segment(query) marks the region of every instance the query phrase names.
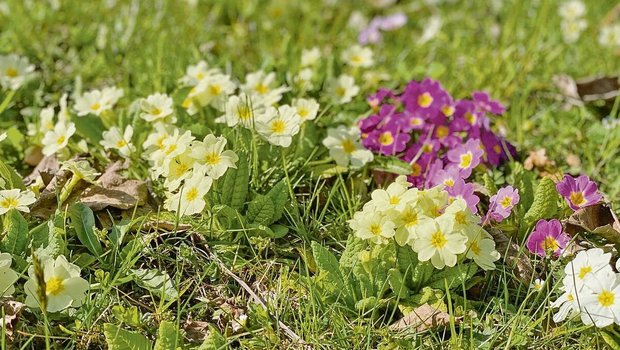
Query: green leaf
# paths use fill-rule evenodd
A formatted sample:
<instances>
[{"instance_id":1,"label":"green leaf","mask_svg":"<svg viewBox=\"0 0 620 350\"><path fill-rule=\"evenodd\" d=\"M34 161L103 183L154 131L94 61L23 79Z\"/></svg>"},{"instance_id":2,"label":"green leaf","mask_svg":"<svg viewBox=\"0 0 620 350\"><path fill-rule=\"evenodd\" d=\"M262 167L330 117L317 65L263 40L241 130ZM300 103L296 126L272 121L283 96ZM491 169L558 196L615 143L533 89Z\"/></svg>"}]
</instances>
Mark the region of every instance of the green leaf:
<instances>
[{"instance_id":1,"label":"green leaf","mask_svg":"<svg viewBox=\"0 0 620 350\"><path fill-rule=\"evenodd\" d=\"M219 204L227 205L238 210L242 208L246 200L249 188L250 174L249 162L246 154L241 151L238 155L239 159L237 163L237 169L228 169L222 180L219 182L218 191L221 195Z\"/></svg>"},{"instance_id":2,"label":"green leaf","mask_svg":"<svg viewBox=\"0 0 620 350\"><path fill-rule=\"evenodd\" d=\"M372 310L376 307L378 306L378 300L377 298L373 296L374 297L370 297L362 299L357 302L356 301L355 308L356 310L362 312L368 312Z\"/></svg>"},{"instance_id":3,"label":"green leaf","mask_svg":"<svg viewBox=\"0 0 620 350\"><path fill-rule=\"evenodd\" d=\"M16 209L12 209L6 214L5 221L6 222L5 233L0 244L0 251L9 253L16 255L23 256L24 253L28 245L29 235L28 223Z\"/></svg>"},{"instance_id":4,"label":"green leaf","mask_svg":"<svg viewBox=\"0 0 620 350\"><path fill-rule=\"evenodd\" d=\"M254 200L250 202L248 206L247 217L248 221L254 223L268 225L270 224L275 212L275 207L272 200L267 196L261 195L257 195Z\"/></svg>"},{"instance_id":5,"label":"green leaf","mask_svg":"<svg viewBox=\"0 0 620 350\"><path fill-rule=\"evenodd\" d=\"M11 189L18 188L16 189L25 190L26 188L22 180L22 176L17 173L14 169L5 163L0 159L0 175L7 183L6 188Z\"/></svg>"},{"instance_id":6,"label":"green leaf","mask_svg":"<svg viewBox=\"0 0 620 350\"><path fill-rule=\"evenodd\" d=\"M106 323L104 326L104 333L109 350L151 350L152 346L151 342L146 337L139 333L124 330L112 324Z\"/></svg>"},{"instance_id":7,"label":"green leaf","mask_svg":"<svg viewBox=\"0 0 620 350\"><path fill-rule=\"evenodd\" d=\"M390 287L396 296L400 299L406 298L409 294L409 290L405 284L405 281L403 276L398 269L393 268L388 271L388 280Z\"/></svg>"},{"instance_id":8,"label":"green leaf","mask_svg":"<svg viewBox=\"0 0 620 350\"><path fill-rule=\"evenodd\" d=\"M106 130L100 117L90 115L86 115L79 118L73 118L72 121L75 125L76 129L76 133L81 136L92 144L98 145L102 138L102 133Z\"/></svg>"},{"instance_id":9,"label":"green leaf","mask_svg":"<svg viewBox=\"0 0 620 350\"><path fill-rule=\"evenodd\" d=\"M75 203L69 210L68 214L75 229L78 238L83 245L93 254L98 257L103 255L103 249L93 229L95 225L94 215L91 209L82 203Z\"/></svg>"},{"instance_id":10,"label":"green leaf","mask_svg":"<svg viewBox=\"0 0 620 350\"><path fill-rule=\"evenodd\" d=\"M268 193L267 196L271 199L274 206L274 213L271 219L271 223L278 221L282 217L284 210L285 206L289 199L288 187L285 179L281 179Z\"/></svg>"},{"instance_id":11,"label":"green leaf","mask_svg":"<svg viewBox=\"0 0 620 350\"><path fill-rule=\"evenodd\" d=\"M444 280L447 280L448 288L451 289L460 286L472 277L479 270L475 263L466 263L468 264L457 265L453 267L447 267L431 276L426 286L435 289L445 290L445 284Z\"/></svg>"},{"instance_id":12,"label":"green leaf","mask_svg":"<svg viewBox=\"0 0 620 350\"><path fill-rule=\"evenodd\" d=\"M174 300L178 298L178 293L173 284L172 280L168 274L155 269L130 269L134 277L134 281L141 287L146 289L155 294L168 301Z\"/></svg>"},{"instance_id":13,"label":"green leaf","mask_svg":"<svg viewBox=\"0 0 620 350\"><path fill-rule=\"evenodd\" d=\"M485 189L488 191L489 195L490 196L494 195L498 190L497 186L494 181L492 177L487 173L486 172L483 176L483 180Z\"/></svg>"},{"instance_id":14,"label":"green leaf","mask_svg":"<svg viewBox=\"0 0 620 350\"><path fill-rule=\"evenodd\" d=\"M376 170L387 172L400 175L408 175L412 173L412 169L410 164L395 157L375 157L372 168Z\"/></svg>"},{"instance_id":15,"label":"green leaf","mask_svg":"<svg viewBox=\"0 0 620 350\"><path fill-rule=\"evenodd\" d=\"M435 269L429 261L424 262L419 262L413 269L411 273L411 283L413 291L417 291L421 288L427 285L427 283L430 278L436 271Z\"/></svg>"},{"instance_id":16,"label":"green leaf","mask_svg":"<svg viewBox=\"0 0 620 350\"><path fill-rule=\"evenodd\" d=\"M224 350L228 348L228 343L225 337L214 327L209 324L209 331L207 337L198 350Z\"/></svg>"},{"instance_id":17,"label":"green leaf","mask_svg":"<svg viewBox=\"0 0 620 350\"><path fill-rule=\"evenodd\" d=\"M158 332L158 337L155 343L154 350L176 350L177 348L182 349L182 339L179 334L179 331L177 327L174 323L167 321L161 321Z\"/></svg>"},{"instance_id":18,"label":"green leaf","mask_svg":"<svg viewBox=\"0 0 620 350\"><path fill-rule=\"evenodd\" d=\"M316 242L312 242L311 247L315 261L320 273L320 277L323 277L324 285L329 291L339 293L344 292L344 282L339 267L339 263L335 256L324 247Z\"/></svg>"},{"instance_id":19,"label":"green leaf","mask_svg":"<svg viewBox=\"0 0 620 350\"><path fill-rule=\"evenodd\" d=\"M555 184L551 178L545 177L540 182L536 189L533 203L525 215L524 220L527 226L530 226L540 219L552 218L556 213L558 209L557 201L559 197L555 187Z\"/></svg>"},{"instance_id":20,"label":"green leaf","mask_svg":"<svg viewBox=\"0 0 620 350\"><path fill-rule=\"evenodd\" d=\"M613 350L620 350L620 339L615 332L611 331L603 331L600 333L603 339L608 346Z\"/></svg>"}]
</instances>

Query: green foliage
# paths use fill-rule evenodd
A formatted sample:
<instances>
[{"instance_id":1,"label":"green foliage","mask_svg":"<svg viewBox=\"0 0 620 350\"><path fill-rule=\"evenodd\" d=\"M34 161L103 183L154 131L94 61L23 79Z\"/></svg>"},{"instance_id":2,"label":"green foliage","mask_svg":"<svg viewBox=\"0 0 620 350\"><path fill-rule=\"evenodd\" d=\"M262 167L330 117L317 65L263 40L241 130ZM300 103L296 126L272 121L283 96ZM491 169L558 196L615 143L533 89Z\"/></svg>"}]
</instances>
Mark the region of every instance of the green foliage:
<instances>
[{"instance_id":1,"label":"green foliage","mask_svg":"<svg viewBox=\"0 0 620 350\"><path fill-rule=\"evenodd\" d=\"M555 183L548 177L546 177L541 180L536 189L533 203L525 215L524 220L527 226L530 226L540 219L552 218L556 213L558 209L558 204L557 204L559 197L555 187Z\"/></svg>"},{"instance_id":2,"label":"green foliage","mask_svg":"<svg viewBox=\"0 0 620 350\"><path fill-rule=\"evenodd\" d=\"M135 282L141 287L146 289L157 296L169 301L175 300L179 297L178 292L174 286L170 277L168 274L155 269L132 269L131 271Z\"/></svg>"},{"instance_id":3,"label":"green foliage","mask_svg":"<svg viewBox=\"0 0 620 350\"><path fill-rule=\"evenodd\" d=\"M239 161L238 160L236 169L228 169L222 180L219 180L217 192L220 194L219 204L225 205L238 210L242 208L246 200L249 188L250 172L250 166L247 154L243 152L238 152Z\"/></svg>"},{"instance_id":4,"label":"green foliage","mask_svg":"<svg viewBox=\"0 0 620 350\"><path fill-rule=\"evenodd\" d=\"M125 330L113 324L106 323L104 326L104 333L109 350L152 350L152 344L146 337L139 333Z\"/></svg>"},{"instance_id":5,"label":"green foliage","mask_svg":"<svg viewBox=\"0 0 620 350\"><path fill-rule=\"evenodd\" d=\"M207 337L202 344L197 350L223 350L228 348L228 343L225 337L213 326L209 325L209 329Z\"/></svg>"},{"instance_id":6,"label":"green foliage","mask_svg":"<svg viewBox=\"0 0 620 350\"><path fill-rule=\"evenodd\" d=\"M257 195L248 205L247 217L247 221L259 224L267 224L271 223L276 211L274 203L270 197L265 195Z\"/></svg>"},{"instance_id":7,"label":"green foliage","mask_svg":"<svg viewBox=\"0 0 620 350\"><path fill-rule=\"evenodd\" d=\"M95 223L94 215L91 209L82 203L76 203L69 209L68 214L72 224L81 243L93 254L97 257L103 255L103 249L99 240L94 231Z\"/></svg>"},{"instance_id":8,"label":"green foliage","mask_svg":"<svg viewBox=\"0 0 620 350\"><path fill-rule=\"evenodd\" d=\"M4 234L0 242L0 252L7 252L19 256L25 256L26 249L29 241L29 236L28 223L20 213L19 211L13 209L8 212L4 218L6 225L4 229Z\"/></svg>"},{"instance_id":9,"label":"green foliage","mask_svg":"<svg viewBox=\"0 0 620 350\"><path fill-rule=\"evenodd\" d=\"M23 190L25 189L25 186L20 175L11 167L5 163L1 158L0 161L0 178L3 178L6 182L6 188L10 189L13 188L17 188Z\"/></svg>"},{"instance_id":10,"label":"green foliage","mask_svg":"<svg viewBox=\"0 0 620 350\"><path fill-rule=\"evenodd\" d=\"M182 349L182 338L179 333L178 327L174 323L167 321L162 321L159 326L158 337L155 343L154 350L171 350Z\"/></svg>"}]
</instances>

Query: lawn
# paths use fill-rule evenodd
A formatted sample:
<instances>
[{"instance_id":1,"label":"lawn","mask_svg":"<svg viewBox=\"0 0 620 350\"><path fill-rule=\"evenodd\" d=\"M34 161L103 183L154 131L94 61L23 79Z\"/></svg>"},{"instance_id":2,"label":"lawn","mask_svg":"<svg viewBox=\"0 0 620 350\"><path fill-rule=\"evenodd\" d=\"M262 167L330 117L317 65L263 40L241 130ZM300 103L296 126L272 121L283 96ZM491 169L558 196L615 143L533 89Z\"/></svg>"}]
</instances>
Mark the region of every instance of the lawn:
<instances>
[{"instance_id":1,"label":"lawn","mask_svg":"<svg viewBox=\"0 0 620 350\"><path fill-rule=\"evenodd\" d=\"M620 121L620 5L611 1L529 0L460 1L456 0L315 0L171 0L39 1L0 0L0 329L0 349L527 349L620 349Z\"/></svg>"}]
</instances>

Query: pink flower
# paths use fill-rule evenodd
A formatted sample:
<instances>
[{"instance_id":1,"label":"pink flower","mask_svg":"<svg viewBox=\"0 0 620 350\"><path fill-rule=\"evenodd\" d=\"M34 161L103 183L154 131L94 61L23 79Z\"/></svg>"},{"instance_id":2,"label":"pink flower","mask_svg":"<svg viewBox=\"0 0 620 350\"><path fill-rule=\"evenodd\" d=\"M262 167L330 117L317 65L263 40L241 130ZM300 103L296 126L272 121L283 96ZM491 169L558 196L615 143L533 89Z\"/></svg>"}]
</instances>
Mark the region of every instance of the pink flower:
<instances>
[{"instance_id":1,"label":"pink flower","mask_svg":"<svg viewBox=\"0 0 620 350\"><path fill-rule=\"evenodd\" d=\"M497 194L493 195L490 199L489 209L485 220L492 219L493 221L500 222L510 216L511 212L514 207L520 201L519 191L511 186L505 186L498 191Z\"/></svg>"},{"instance_id":2,"label":"pink flower","mask_svg":"<svg viewBox=\"0 0 620 350\"><path fill-rule=\"evenodd\" d=\"M548 252L552 252L557 256L559 256L567 245L571 238L567 234L563 232L561 222L555 219L554 219L549 221L543 220L539 220L536 225L534 230L530 235L527 242L527 246L530 251L531 252L540 256L546 256Z\"/></svg>"},{"instance_id":3,"label":"pink flower","mask_svg":"<svg viewBox=\"0 0 620 350\"><path fill-rule=\"evenodd\" d=\"M447 156L449 161L460 169L464 178L468 178L471 175L472 169L479 165L484 152L481 147L481 142L477 139L470 139L465 143L452 150L448 151Z\"/></svg>"},{"instance_id":4,"label":"pink flower","mask_svg":"<svg viewBox=\"0 0 620 350\"><path fill-rule=\"evenodd\" d=\"M556 188L559 194L563 196L570 207L575 211L584 207L596 204L601 201L602 196L598 191L597 184L589 179L587 175L582 175L576 178L576 179L569 175L564 175L563 181L556 184Z\"/></svg>"},{"instance_id":5,"label":"pink flower","mask_svg":"<svg viewBox=\"0 0 620 350\"><path fill-rule=\"evenodd\" d=\"M465 180L458 178L452 187L446 187L446 190L452 199L462 198L466 202L468 207L474 214L478 212L477 205L480 201L479 197L474 194L474 184L470 183L466 183Z\"/></svg>"}]
</instances>

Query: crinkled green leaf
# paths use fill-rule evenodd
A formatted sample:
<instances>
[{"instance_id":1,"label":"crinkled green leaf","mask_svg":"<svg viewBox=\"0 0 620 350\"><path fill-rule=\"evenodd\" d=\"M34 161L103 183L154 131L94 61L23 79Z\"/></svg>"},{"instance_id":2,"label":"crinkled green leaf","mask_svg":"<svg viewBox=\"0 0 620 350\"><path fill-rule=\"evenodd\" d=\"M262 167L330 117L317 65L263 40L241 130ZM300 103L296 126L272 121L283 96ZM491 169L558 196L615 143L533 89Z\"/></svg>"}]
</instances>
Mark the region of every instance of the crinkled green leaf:
<instances>
[{"instance_id":1,"label":"crinkled green leaf","mask_svg":"<svg viewBox=\"0 0 620 350\"><path fill-rule=\"evenodd\" d=\"M237 169L228 169L222 180L218 180L218 186L217 190L220 194L220 204L226 205L234 209L238 210L242 208L246 200L249 188L250 174L249 161L247 155L241 151L238 154Z\"/></svg>"},{"instance_id":2,"label":"crinkled green leaf","mask_svg":"<svg viewBox=\"0 0 620 350\"><path fill-rule=\"evenodd\" d=\"M168 274L155 269L131 269L135 281L140 287L144 288L168 301L174 300L178 298L178 293L173 284L172 280Z\"/></svg>"},{"instance_id":3,"label":"crinkled green leaf","mask_svg":"<svg viewBox=\"0 0 620 350\"><path fill-rule=\"evenodd\" d=\"M445 290L445 280L447 281L448 289L451 289L461 285L468 280L479 270L475 263L466 263L468 264L463 264L452 267L446 267L442 270L437 272L432 275L426 284L429 287L435 289Z\"/></svg>"},{"instance_id":4,"label":"crinkled green leaf","mask_svg":"<svg viewBox=\"0 0 620 350\"><path fill-rule=\"evenodd\" d=\"M142 334L135 332L124 330L113 324L106 323L104 326L104 333L109 350L152 350L152 343Z\"/></svg>"},{"instance_id":5,"label":"crinkled green leaf","mask_svg":"<svg viewBox=\"0 0 620 350\"><path fill-rule=\"evenodd\" d=\"M247 218L249 222L266 225L270 224L273 217L275 213L275 207L273 202L270 197L262 195L258 195L248 204Z\"/></svg>"},{"instance_id":6,"label":"crinkled green leaf","mask_svg":"<svg viewBox=\"0 0 620 350\"><path fill-rule=\"evenodd\" d=\"M267 196L271 199L274 206L274 213L271 219L271 223L278 221L282 217L284 210L285 206L289 199L288 187L285 179L281 179L268 193Z\"/></svg>"},{"instance_id":7,"label":"crinkled green leaf","mask_svg":"<svg viewBox=\"0 0 620 350\"><path fill-rule=\"evenodd\" d=\"M556 213L558 209L557 201L559 197L555 187L555 184L551 178L545 177L540 182L536 189L533 203L525 215L524 220L527 226L530 226L538 220L543 219L552 218Z\"/></svg>"},{"instance_id":8,"label":"crinkled green leaf","mask_svg":"<svg viewBox=\"0 0 620 350\"><path fill-rule=\"evenodd\" d=\"M406 298L409 294L409 290L407 287L403 276L397 268L393 268L388 271L388 280L390 287L396 296L400 299Z\"/></svg>"},{"instance_id":9,"label":"crinkled green leaf","mask_svg":"<svg viewBox=\"0 0 620 350\"><path fill-rule=\"evenodd\" d=\"M26 188L22 180L22 176L18 174L15 170L0 159L0 177L6 181L6 189L12 189L16 188L21 190L25 190Z\"/></svg>"},{"instance_id":10,"label":"crinkled green leaf","mask_svg":"<svg viewBox=\"0 0 620 350\"><path fill-rule=\"evenodd\" d=\"M159 326L158 334L157 339L155 343L154 350L171 350L182 349L182 337L180 337L179 331L177 327L174 323L167 321L162 321Z\"/></svg>"},{"instance_id":11,"label":"crinkled green leaf","mask_svg":"<svg viewBox=\"0 0 620 350\"><path fill-rule=\"evenodd\" d=\"M225 337L213 326L209 325L209 330L208 334L206 338L202 344L197 350L223 350L228 349L228 343Z\"/></svg>"},{"instance_id":12,"label":"crinkled green leaf","mask_svg":"<svg viewBox=\"0 0 620 350\"><path fill-rule=\"evenodd\" d=\"M9 253L16 255L23 256L28 245L29 235L28 223L20 213L19 211L12 209L6 213L6 223L5 232L1 242L0 240L0 251Z\"/></svg>"}]
</instances>

